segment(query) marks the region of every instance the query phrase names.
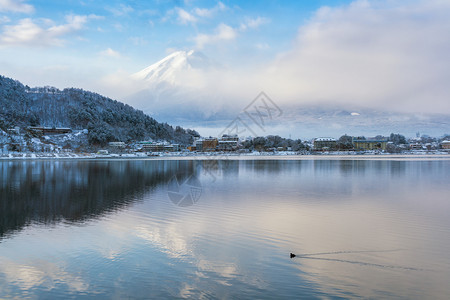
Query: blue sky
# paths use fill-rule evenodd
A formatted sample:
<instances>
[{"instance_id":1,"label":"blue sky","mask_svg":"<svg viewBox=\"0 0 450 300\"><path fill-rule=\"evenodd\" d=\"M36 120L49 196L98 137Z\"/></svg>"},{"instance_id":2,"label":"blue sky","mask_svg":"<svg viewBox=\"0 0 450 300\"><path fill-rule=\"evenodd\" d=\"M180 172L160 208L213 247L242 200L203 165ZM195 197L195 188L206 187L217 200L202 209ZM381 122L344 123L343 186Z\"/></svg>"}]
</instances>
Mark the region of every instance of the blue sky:
<instances>
[{"instance_id":1,"label":"blue sky","mask_svg":"<svg viewBox=\"0 0 450 300\"><path fill-rule=\"evenodd\" d=\"M238 71L223 80L227 82L235 81L234 86L225 86L223 91L251 89L244 97L255 94L262 88L280 101L292 103L298 100L347 102L374 106L390 106L397 109L437 112L450 111L450 86L447 81L450 76L450 17L450 2L445 0L376 0L244 1L198 1L194 0L164 1L118 1L84 0L51 1L29 0L0 0L0 74L17 79L31 86L51 85L60 88L74 86L98 92L123 101L126 87L119 87L120 76L126 77L161 59L173 51L196 49L230 69Z\"/></svg>"},{"instance_id":2,"label":"blue sky","mask_svg":"<svg viewBox=\"0 0 450 300\"><path fill-rule=\"evenodd\" d=\"M250 63L259 60L268 60L289 47L296 35L299 27L307 21L318 8L324 5L338 5L349 1L162 1L126 1L72 0L66 1L0 0L0 67L10 76L21 77L25 70L44 68L57 70L66 68L73 72L84 73L83 65L99 68L96 72L101 73L113 72L119 69L131 72L136 71L162 58L174 50L200 49L204 53L225 64ZM46 76L33 79L31 74L23 79L33 84L44 84ZM60 79L53 83L51 75L46 83L59 86L65 82Z\"/></svg>"}]
</instances>

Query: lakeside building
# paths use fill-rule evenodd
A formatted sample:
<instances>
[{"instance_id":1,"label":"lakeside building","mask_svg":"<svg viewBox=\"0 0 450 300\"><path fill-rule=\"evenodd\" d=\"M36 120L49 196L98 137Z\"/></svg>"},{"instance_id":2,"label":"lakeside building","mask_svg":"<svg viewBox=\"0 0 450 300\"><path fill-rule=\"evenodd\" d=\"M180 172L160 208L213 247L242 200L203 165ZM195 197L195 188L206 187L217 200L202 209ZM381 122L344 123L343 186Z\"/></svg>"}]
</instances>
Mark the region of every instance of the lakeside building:
<instances>
[{"instance_id":1,"label":"lakeside building","mask_svg":"<svg viewBox=\"0 0 450 300\"><path fill-rule=\"evenodd\" d=\"M191 151L201 151L199 152L203 151L203 139L198 139L194 142L194 146L192 147L191 145L191 149L194 148L196 149L190 150Z\"/></svg>"},{"instance_id":2,"label":"lakeside building","mask_svg":"<svg viewBox=\"0 0 450 300\"><path fill-rule=\"evenodd\" d=\"M104 155L108 155L109 153L109 151L105 149L102 149L98 150L97 154Z\"/></svg>"},{"instance_id":3,"label":"lakeside building","mask_svg":"<svg viewBox=\"0 0 450 300\"><path fill-rule=\"evenodd\" d=\"M186 148L190 151L206 152L223 151L237 151L239 148L239 137L236 135L230 135L224 134L220 139L212 137L206 138L200 138L194 141L193 145Z\"/></svg>"},{"instance_id":4,"label":"lakeside building","mask_svg":"<svg viewBox=\"0 0 450 300\"><path fill-rule=\"evenodd\" d=\"M224 134L220 140L218 142L218 150L221 151L237 151L239 147L239 137L236 135L228 135Z\"/></svg>"},{"instance_id":5,"label":"lakeside building","mask_svg":"<svg viewBox=\"0 0 450 300\"><path fill-rule=\"evenodd\" d=\"M337 147L337 143L336 139L327 137L322 137L320 138L315 138L313 142L314 150L335 150Z\"/></svg>"},{"instance_id":6,"label":"lakeside building","mask_svg":"<svg viewBox=\"0 0 450 300\"><path fill-rule=\"evenodd\" d=\"M418 143L410 143L409 146L410 150L424 150L424 146L422 144Z\"/></svg>"},{"instance_id":7,"label":"lakeside building","mask_svg":"<svg viewBox=\"0 0 450 300\"><path fill-rule=\"evenodd\" d=\"M238 142L236 141L229 141L219 140L218 143L218 148L216 148L220 151L237 151L238 149Z\"/></svg>"},{"instance_id":8,"label":"lakeside building","mask_svg":"<svg viewBox=\"0 0 450 300\"><path fill-rule=\"evenodd\" d=\"M449 150L450 150L450 142L449 140L445 140L441 142L441 145L442 149Z\"/></svg>"},{"instance_id":9,"label":"lakeside building","mask_svg":"<svg viewBox=\"0 0 450 300\"><path fill-rule=\"evenodd\" d=\"M9 128L7 131L8 134L19 135L20 135L20 127L16 126L12 128Z\"/></svg>"},{"instance_id":10,"label":"lakeside building","mask_svg":"<svg viewBox=\"0 0 450 300\"><path fill-rule=\"evenodd\" d=\"M125 148L126 144L123 142L110 142L108 143L109 147L121 149Z\"/></svg>"},{"instance_id":11,"label":"lakeside building","mask_svg":"<svg viewBox=\"0 0 450 300\"><path fill-rule=\"evenodd\" d=\"M181 146L178 144L168 144L162 143L144 142L140 142L141 147L141 151L144 152L177 152L181 150Z\"/></svg>"},{"instance_id":12,"label":"lakeside building","mask_svg":"<svg viewBox=\"0 0 450 300\"><path fill-rule=\"evenodd\" d=\"M143 143L142 146L142 151L147 152L164 152L164 149L165 145L161 143Z\"/></svg>"},{"instance_id":13,"label":"lakeside building","mask_svg":"<svg viewBox=\"0 0 450 300\"><path fill-rule=\"evenodd\" d=\"M217 138L213 138L209 137L211 138L205 138L202 143L202 149L201 151L207 152L216 151L218 144L218 140ZM199 151L198 148L197 151Z\"/></svg>"},{"instance_id":14,"label":"lakeside building","mask_svg":"<svg viewBox=\"0 0 450 300\"><path fill-rule=\"evenodd\" d=\"M387 140L353 140L353 143L355 150L386 150L386 149L388 142Z\"/></svg>"},{"instance_id":15,"label":"lakeside building","mask_svg":"<svg viewBox=\"0 0 450 300\"><path fill-rule=\"evenodd\" d=\"M176 152L180 151L181 148L179 144L168 144L170 145L165 145L164 147L164 151L167 152Z\"/></svg>"},{"instance_id":16,"label":"lakeside building","mask_svg":"<svg viewBox=\"0 0 450 300\"><path fill-rule=\"evenodd\" d=\"M239 140L239 138L237 134L233 135L223 134L221 140L224 141L233 141L238 142Z\"/></svg>"},{"instance_id":17,"label":"lakeside building","mask_svg":"<svg viewBox=\"0 0 450 300\"><path fill-rule=\"evenodd\" d=\"M47 135L60 134L64 134L71 133L73 129L69 128L65 128L45 127L38 127L30 126L25 129L29 132L38 135Z\"/></svg>"}]
</instances>

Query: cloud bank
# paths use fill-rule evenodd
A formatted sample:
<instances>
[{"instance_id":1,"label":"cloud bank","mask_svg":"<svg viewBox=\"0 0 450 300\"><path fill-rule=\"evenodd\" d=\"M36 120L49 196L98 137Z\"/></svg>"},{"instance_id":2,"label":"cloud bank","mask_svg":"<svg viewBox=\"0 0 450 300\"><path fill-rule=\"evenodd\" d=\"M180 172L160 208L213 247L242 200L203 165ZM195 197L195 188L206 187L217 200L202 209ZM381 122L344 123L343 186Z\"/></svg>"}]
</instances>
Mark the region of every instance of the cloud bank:
<instances>
[{"instance_id":1,"label":"cloud bank","mask_svg":"<svg viewBox=\"0 0 450 300\"><path fill-rule=\"evenodd\" d=\"M404 110L441 112L450 109L450 86L446 81L450 74L450 61L447 56L450 51L450 20L448 16L450 12L450 2L434 0L409 2L399 1L357 1L346 7L334 8L322 7L308 23L300 29L293 49L277 58L266 74L266 86L280 98L289 101L315 101L346 102L364 105L390 107Z\"/></svg>"},{"instance_id":2,"label":"cloud bank","mask_svg":"<svg viewBox=\"0 0 450 300\"><path fill-rule=\"evenodd\" d=\"M121 58L121 54L117 51L114 50L110 48L107 48L99 53L101 56L115 58Z\"/></svg>"},{"instance_id":3,"label":"cloud bank","mask_svg":"<svg viewBox=\"0 0 450 300\"><path fill-rule=\"evenodd\" d=\"M447 56L450 51L450 2L436 0L418 1L356 1L348 5L334 8L322 7L300 29L290 49L276 56L271 62L244 67L236 66L211 70L196 70L192 76L180 78L178 83L180 88L188 84L190 93L197 88L199 93L214 99L214 107L223 107L223 104L235 106L250 100L263 90L281 105L324 104L349 104L363 107L389 109L406 112L446 113L450 111L450 85L447 81L450 76L450 61ZM201 49L214 44L225 47L231 41L238 43L245 30L253 29L270 21L264 18L249 19L240 27L232 27L222 23L210 34L200 34L195 37L197 48ZM121 100L128 101L124 94L125 88L121 88ZM126 82L115 78L113 85L118 90L117 82ZM107 78L102 81L103 87L108 82ZM133 82L133 90L140 89ZM202 96L192 102L201 101Z\"/></svg>"},{"instance_id":4,"label":"cloud bank","mask_svg":"<svg viewBox=\"0 0 450 300\"><path fill-rule=\"evenodd\" d=\"M236 38L237 34L236 30L233 28L225 24L221 23L215 30L216 31L212 34L200 34L195 37L195 40L197 48L200 49L204 48L205 45L210 44L215 44L219 42L234 40Z\"/></svg>"},{"instance_id":5,"label":"cloud bank","mask_svg":"<svg viewBox=\"0 0 450 300\"><path fill-rule=\"evenodd\" d=\"M36 21L30 18L26 18L19 20L17 24L13 25L4 25L0 34L0 47L13 46L61 46L65 43L63 37L72 34L81 30L90 19L97 19L101 17L94 15L66 15L66 23L61 25L55 25L53 21L48 19Z\"/></svg>"},{"instance_id":6,"label":"cloud bank","mask_svg":"<svg viewBox=\"0 0 450 300\"><path fill-rule=\"evenodd\" d=\"M24 3L26 1L20 0L0 0L0 12L7 12L24 13L28 14L34 12L34 7L31 5Z\"/></svg>"}]
</instances>

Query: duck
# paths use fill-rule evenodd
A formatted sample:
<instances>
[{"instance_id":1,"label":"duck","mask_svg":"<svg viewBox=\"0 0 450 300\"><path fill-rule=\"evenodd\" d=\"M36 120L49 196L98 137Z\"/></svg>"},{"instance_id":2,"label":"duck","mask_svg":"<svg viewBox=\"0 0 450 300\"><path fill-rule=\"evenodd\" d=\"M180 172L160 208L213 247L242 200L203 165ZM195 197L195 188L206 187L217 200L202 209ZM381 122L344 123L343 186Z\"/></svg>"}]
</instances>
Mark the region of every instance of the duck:
<instances>
[{"instance_id":1,"label":"duck","mask_svg":"<svg viewBox=\"0 0 450 300\"><path fill-rule=\"evenodd\" d=\"M292 253L290 253L290 258L292 258L296 257L296 255Z\"/></svg>"}]
</instances>

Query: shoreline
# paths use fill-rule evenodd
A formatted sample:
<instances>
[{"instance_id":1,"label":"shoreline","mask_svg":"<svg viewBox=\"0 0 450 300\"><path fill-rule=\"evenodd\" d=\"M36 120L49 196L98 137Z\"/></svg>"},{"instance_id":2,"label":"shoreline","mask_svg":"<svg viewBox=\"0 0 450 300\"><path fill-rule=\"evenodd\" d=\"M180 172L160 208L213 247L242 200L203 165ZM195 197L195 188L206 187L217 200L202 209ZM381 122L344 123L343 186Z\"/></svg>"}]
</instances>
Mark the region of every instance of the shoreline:
<instances>
[{"instance_id":1,"label":"shoreline","mask_svg":"<svg viewBox=\"0 0 450 300\"><path fill-rule=\"evenodd\" d=\"M158 156L149 156L145 154L113 154L105 155L89 153L76 154L72 153L66 153L62 154L54 153L49 154L37 153L19 153L9 154L7 158L5 155L0 156L0 161L28 161L51 160L399 160L403 161L410 160L450 160L450 153L441 153L410 153L392 154L388 153L376 154L371 153L357 154L330 153L322 154L307 154L303 155L297 154L275 153L277 154L253 153L236 154L226 153L212 153L186 154L182 153L170 154L165 154Z\"/></svg>"}]
</instances>

